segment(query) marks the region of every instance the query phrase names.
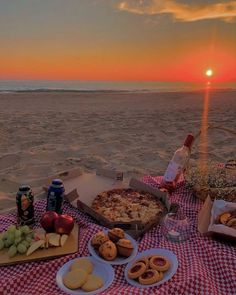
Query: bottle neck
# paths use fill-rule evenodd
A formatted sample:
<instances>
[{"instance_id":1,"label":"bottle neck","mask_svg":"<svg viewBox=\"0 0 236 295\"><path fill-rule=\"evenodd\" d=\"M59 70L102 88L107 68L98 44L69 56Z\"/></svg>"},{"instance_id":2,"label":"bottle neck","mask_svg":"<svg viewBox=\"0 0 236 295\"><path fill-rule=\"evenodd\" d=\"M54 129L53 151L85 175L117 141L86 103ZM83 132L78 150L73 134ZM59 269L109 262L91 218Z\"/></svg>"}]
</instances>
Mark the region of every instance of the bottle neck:
<instances>
[{"instance_id":1,"label":"bottle neck","mask_svg":"<svg viewBox=\"0 0 236 295\"><path fill-rule=\"evenodd\" d=\"M193 145L194 137L194 136L190 134L186 137L184 144L183 145L183 146L189 148L187 149L191 149L192 143Z\"/></svg>"}]
</instances>

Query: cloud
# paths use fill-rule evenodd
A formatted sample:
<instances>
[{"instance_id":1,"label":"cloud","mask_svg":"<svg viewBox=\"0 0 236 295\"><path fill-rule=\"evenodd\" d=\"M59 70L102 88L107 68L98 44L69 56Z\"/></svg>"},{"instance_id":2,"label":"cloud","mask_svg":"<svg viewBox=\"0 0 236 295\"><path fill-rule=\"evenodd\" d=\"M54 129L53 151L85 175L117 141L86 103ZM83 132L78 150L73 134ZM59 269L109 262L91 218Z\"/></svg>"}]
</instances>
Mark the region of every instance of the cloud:
<instances>
[{"instance_id":1,"label":"cloud","mask_svg":"<svg viewBox=\"0 0 236 295\"><path fill-rule=\"evenodd\" d=\"M173 15L174 19L184 22L192 22L201 20L212 19L219 19L223 20L227 22L232 22L236 20L236 1L220 2L208 4L188 4L180 3L174 0L129 0L125 1L120 1L118 5L118 9L122 11L127 11L131 13L147 15L169 14Z\"/></svg>"}]
</instances>

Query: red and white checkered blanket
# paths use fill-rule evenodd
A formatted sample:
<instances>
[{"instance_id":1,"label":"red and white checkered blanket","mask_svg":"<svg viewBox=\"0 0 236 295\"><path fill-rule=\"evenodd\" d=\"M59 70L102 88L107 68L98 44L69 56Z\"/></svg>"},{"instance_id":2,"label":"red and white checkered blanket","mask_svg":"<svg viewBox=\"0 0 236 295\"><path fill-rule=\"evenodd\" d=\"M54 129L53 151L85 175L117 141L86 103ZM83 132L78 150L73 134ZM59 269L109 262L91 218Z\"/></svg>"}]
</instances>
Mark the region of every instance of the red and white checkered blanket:
<instances>
[{"instance_id":1,"label":"red and white checkered blanket","mask_svg":"<svg viewBox=\"0 0 236 295\"><path fill-rule=\"evenodd\" d=\"M112 284L103 294L164 294L172 295L181 294L192 295L190 294L231 295L236 294L236 247L229 243L217 241L201 235L197 232L197 214L202 205L202 201L194 198L189 190L182 184L177 187L177 189L170 198L170 202L179 203L183 211L191 221L192 233L190 239L185 242L179 243L172 243L166 240L162 235L160 231L160 226L157 226L145 234L139 242L139 252L151 248L165 248L174 252L178 259L179 264L177 272L169 281L159 286L146 289L139 289L128 284L124 277L124 271L125 265L119 266L114 266L115 274L115 278ZM7 295L15 294L24 295L51 294L49 295L64 294L57 286L55 280L58 269L66 262L78 256L84 256L89 255L87 244L91 236L103 227L94 223L92 219L79 211L67 203L64 208L65 213L73 216L80 227L79 244L79 249L77 253L52 260L33 262L11 266L0 267L0 295ZM0 231L5 230L7 226L16 221L16 217L14 213L0 216ZM41 200L35 203L36 221L39 221L40 217L45 210L45 200ZM148 176L143 178L143 181L157 188L160 178Z\"/></svg>"}]
</instances>

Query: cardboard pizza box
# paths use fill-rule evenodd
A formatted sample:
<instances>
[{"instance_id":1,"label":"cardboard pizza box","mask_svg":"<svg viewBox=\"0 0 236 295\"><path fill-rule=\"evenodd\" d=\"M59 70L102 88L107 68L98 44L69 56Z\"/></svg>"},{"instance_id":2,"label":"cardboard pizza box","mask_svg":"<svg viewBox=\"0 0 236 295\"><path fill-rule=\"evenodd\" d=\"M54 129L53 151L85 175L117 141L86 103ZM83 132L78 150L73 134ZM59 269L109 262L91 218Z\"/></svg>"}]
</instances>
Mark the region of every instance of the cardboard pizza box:
<instances>
[{"instance_id":1,"label":"cardboard pizza box","mask_svg":"<svg viewBox=\"0 0 236 295\"><path fill-rule=\"evenodd\" d=\"M52 179L59 178L63 181L65 189L65 199L69 202L74 206L77 207L77 199L82 198L86 200L84 201L87 205L91 205L94 195L96 196L100 192L114 188L119 188L124 187L129 184L129 179L125 179L122 172L113 170L100 169L95 172L88 172L81 173L81 169L72 169L74 170L64 171L59 173L47 179L45 187L43 185L44 192L43 194L45 198L45 192L47 192L48 188L51 183Z\"/></svg>"},{"instance_id":2,"label":"cardboard pizza box","mask_svg":"<svg viewBox=\"0 0 236 295\"><path fill-rule=\"evenodd\" d=\"M211 223L213 202L210 197L209 195L206 199L202 208L199 212L198 217L198 230L201 234L217 238L218 240L225 241L236 242L236 230L234 234L232 230L226 229L228 228L223 228L223 226L219 229L215 229L212 227L209 228L213 228L212 230L208 229ZM236 206L236 203L231 205Z\"/></svg>"},{"instance_id":3,"label":"cardboard pizza box","mask_svg":"<svg viewBox=\"0 0 236 295\"><path fill-rule=\"evenodd\" d=\"M134 178L131 179L123 177L123 173L119 171L102 169L92 173L84 173L75 177L68 179L64 181L66 200L70 202L73 206L77 206L79 210L89 215L102 225L108 228L119 227L123 228L127 232L135 238L137 238L143 234L156 224L160 223L160 217L144 226L140 221L126 222L111 222L95 211L91 207L94 198L100 193L107 190L111 190L117 188L131 188L150 193L155 196L160 200L161 200L165 207L165 214L170 208L166 193L156 189Z\"/></svg>"},{"instance_id":4,"label":"cardboard pizza box","mask_svg":"<svg viewBox=\"0 0 236 295\"><path fill-rule=\"evenodd\" d=\"M100 193L107 190L111 190L117 188L131 188L151 193L152 194L162 201L166 210L163 215L169 211L170 205L168 201L166 192L163 192L148 185L136 179L125 178L122 172L120 171L104 169L100 169L95 172L81 174L81 170L75 168L74 170L62 172L49 178L46 185L43 190L47 191L52 179L55 178L60 178L63 180L65 189L65 199L81 211L91 216L99 223L107 228L120 227L135 238L137 238L145 233L153 226L160 223L162 216L151 222L145 225L143 225L140 221L124 222L111 222L95 211L91 207L94 198Z\"/></svg>"}]
</instances>

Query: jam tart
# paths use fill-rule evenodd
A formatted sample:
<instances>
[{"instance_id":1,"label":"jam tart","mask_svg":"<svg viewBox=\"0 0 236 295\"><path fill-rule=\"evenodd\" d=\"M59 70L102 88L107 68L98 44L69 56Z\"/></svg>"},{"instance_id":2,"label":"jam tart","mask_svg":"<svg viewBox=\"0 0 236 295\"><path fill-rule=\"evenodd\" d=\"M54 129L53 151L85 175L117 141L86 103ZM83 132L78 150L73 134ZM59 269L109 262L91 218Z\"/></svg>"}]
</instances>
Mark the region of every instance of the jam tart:
<instances>
[{"instance_id":1,"label":"jam tart","mask_svg":"<svg viewBox=\"0 0 236 295\"><path fill-rule=\"evenodd\" d=\"M150 258L149 263L151 269L154 269L158 271L167 271L169 269L170 265L170 263L165 257L157 255L155 255Z\"/></svg>"},{"instance_id":2,"label":"jam tart","mask_svg":"<svg viewBox=\"0 0 236 295\"><path fill-rule=\"evenodd\" d=\"M149 256L145 256L141 257L137 260L135 262L128 271L128 277L131 279L137 280L140 284L145 285L151 285L164 279L164 272L168 270L170 267L170 262L165 257L158 255L147 255Z\"/></svg>"},{"instance_id":3,"label":"jam tart","mask_svg":"<svg viewBox=\"0 0 236 295\"><path fill-rule=\"evenodd\" d=\"M148 257L144 257L146 256L143 257L136 261L136 263L141 262L142 262L146 265L146 269L148 269L149 265L149 261Z\"/></svg>"},{"instance_id":4,"label":"jam tart","mask_svg":"<svg viewBox=\"0 0 236 295\"><path fill-rule=\"evenodd\" d=\"M138 262L136 263L129 269L128 273L128 277L131 279L136 279L142 275L146 270L147 269L146 265L142 262Z\"/></svg>"},{"instance_id":5,"label":"jam tart","mask_svg":"<svg viewBox=\"0 0 236 295\"><path fill-rule=\"evenodd\" d=\"M153 269L150 269L146 270L141 276L140 275L138 279L140 284L145 285L150 285L155 283L161 280L161 277L158 271Z\"/></svg>"}]
</instances>

